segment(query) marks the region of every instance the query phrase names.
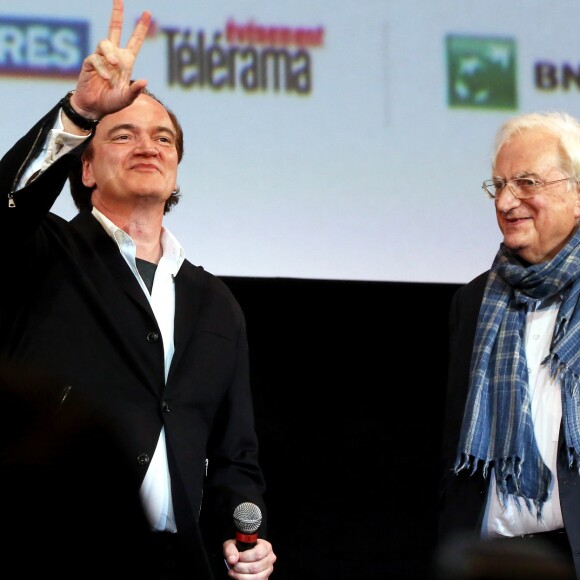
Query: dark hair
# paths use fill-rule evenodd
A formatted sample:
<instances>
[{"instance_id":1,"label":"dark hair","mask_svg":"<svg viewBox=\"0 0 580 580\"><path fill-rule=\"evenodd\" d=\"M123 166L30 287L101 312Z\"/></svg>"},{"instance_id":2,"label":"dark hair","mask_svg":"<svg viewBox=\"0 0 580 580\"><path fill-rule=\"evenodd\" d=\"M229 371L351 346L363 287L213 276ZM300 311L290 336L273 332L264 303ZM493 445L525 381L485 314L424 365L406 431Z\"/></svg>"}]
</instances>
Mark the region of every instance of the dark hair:
<instances>
[{"instance_id":1,"label":"dark hair","mask_svg":"<svg viewBox=\"0 0 580 580\"><path fill-rule=\"evenodd\" d=\"M86 210L92 210L92 203L91 198L94 187L92 188L84 185L82 179L82 158L91 159L93 154L92 144L90 141L83 155L81 159L80 157L69 172L69 182L71 194L74 202L79 211ZM167 112L176 131L176 148L178 156L178 164L182 159L184 151L184 139L182 127L175 114L163 102L147 89L143 89L141 93L152 98L163 106ZM180 196L180 191L178 187L165 202L164 214L166 214L178 203Z\"/></svg>"}]
</instances>

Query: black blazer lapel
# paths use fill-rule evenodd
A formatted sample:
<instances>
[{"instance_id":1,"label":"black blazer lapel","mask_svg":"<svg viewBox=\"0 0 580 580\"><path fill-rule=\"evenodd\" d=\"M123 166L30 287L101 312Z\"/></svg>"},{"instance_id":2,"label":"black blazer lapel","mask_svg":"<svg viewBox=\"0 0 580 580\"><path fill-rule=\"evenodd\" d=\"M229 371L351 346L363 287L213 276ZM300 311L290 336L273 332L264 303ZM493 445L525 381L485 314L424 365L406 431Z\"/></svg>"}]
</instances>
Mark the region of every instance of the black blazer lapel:
<instances>
[{"instance_id":1,"label":"black blazer lapel","mask_svg":"<svg viewBox=\"0 0 580 580\"><path fill-rule=\"evenodd\" d=\"M185 260L175 278L175 289L176 311L180 313L174 322L174 340L175 350L172 362L172 368L178 364L188 342L194 334L208 278L202 267L194 266Z\"/></svg>"},{"instance_id":2,"label":"black blazer lapel","mask_svg":"<svg viewBox=\"0 0 580 580\"><path fill-rule=\"evenodd\" d=\"M81 212L69 222L73 228L86 243L87 252L81 259L91 261L87 268L89 272L100 272L105 268L115 280L117 287L121 288L133 301L146 311L154 318L153 312L145 295L115 243L94 216L88 212ZM103 295L109 294L111 288L108 279L98 275L94 280L94 284Z\"/></svg>"},{"instance_id":3,"label":"black blazer lapel","mask_svg":"<svg viewBox=\"0 0 580 580\"><path fill-rule=\"evenodd\" d=\"M108 325L111 333L120 337L117 342L124 351L124 355L136 373L141 376L141 382L156 393L164 384L164 358L160 330L149 302L142 289L120 252L117 246L100 224L89 212L81 212L71 220L73 235L77 236L75 247L78 252L76 259L83 263L82 274L91 278L84 286L86 290L94 292L92 300L96 307L101 309L100 315L104 325ZM151 357L151 347L150 340L158 341L161 346L158 357ZM138 306L137 310L127 307L124 297Z\"/></svg>"}]
</instances>

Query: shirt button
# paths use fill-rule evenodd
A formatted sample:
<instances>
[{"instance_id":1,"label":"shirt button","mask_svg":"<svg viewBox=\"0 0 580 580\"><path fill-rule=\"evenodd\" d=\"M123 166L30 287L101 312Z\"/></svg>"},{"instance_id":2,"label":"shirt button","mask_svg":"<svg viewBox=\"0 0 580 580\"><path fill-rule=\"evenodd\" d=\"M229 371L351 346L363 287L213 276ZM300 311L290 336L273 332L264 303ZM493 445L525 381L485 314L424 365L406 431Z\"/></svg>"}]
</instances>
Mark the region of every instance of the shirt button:
<instances>
[{"instance_id":1,"label":"shirt button","mask_svg":"<svg viewBox=\"0 0 580 580\"><path fill-rule=\"evenodd\" d=\"M540 335L539 334L535 334L534 336L533 334L533 338L534 340L538 340L540 337Z\"/></svg>"}]
</instances>

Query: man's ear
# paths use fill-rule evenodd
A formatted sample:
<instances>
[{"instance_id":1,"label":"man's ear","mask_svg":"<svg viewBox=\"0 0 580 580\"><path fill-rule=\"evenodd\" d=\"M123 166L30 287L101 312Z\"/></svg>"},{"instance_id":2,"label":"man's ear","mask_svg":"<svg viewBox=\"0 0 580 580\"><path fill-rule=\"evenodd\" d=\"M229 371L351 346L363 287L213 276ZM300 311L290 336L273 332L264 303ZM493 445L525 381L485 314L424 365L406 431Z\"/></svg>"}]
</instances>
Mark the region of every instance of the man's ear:
<instances>
[{"instance_id":1,"label":"man's ear","mask_svg":"<svg viewBox=\"0 0 580 580\"><path fill-rule=\"evenodd\" d=\"M91 162L84 157L82 159L82 184L89 188L93 188L96 184L93 174L92 169Z\"/></svg>"}]
</instances>

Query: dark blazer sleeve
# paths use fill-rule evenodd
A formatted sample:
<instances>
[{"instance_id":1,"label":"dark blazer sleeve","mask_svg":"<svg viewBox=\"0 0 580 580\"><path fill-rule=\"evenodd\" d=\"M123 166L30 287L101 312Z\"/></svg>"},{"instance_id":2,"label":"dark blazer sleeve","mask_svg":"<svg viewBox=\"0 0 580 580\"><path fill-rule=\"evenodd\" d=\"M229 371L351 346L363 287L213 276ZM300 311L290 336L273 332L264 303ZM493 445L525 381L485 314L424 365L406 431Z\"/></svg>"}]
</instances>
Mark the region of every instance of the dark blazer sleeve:
<instances>
[{"instance_id":1,"label":"dark blazer sleeve","mask_svg":"<svg viewBox=\"0 0 580 580\"><path fill-rule=\"evenodd\" d=\"M60 110L60 105L57 104L5 153L0 162L0 239L11 241L16 233L21 240L28 234L35 230L46 215L63 189L71 169L85 150L92 136L88 137L83 143L65 155L43 172L41 176L29 185L16 191L18 182L29 163L39 154Z\"/></svg>"},{"instance_id":2,"label":"dark blazer sleeve","mask_svg":"<svg viewBox=\"0 0 580 580\"><path fill-rule=\"evenodd\" d=\"M230 384L216 414L215 424L208 442L208 474L204 488L204 503L207 512L221 522L219 532L222 541L234 537L233 516L234 509L242 502L254 502L260 508L263 517L259 532L260 537L267 537L267 513L263 497L265 490L265 483L259 463L258 442L255 426L252 392L250 386L249 351L245 317L240 306L226 286L219 280L213 279L216 291L228 304L234 320L236 331L232 345L234 353Z\"/></svg>"},{"instance_id":3,"label":"dark blazer sleeve","mask_svg":"<svg viewBox=\"0 0 580 580\"><path fill-rule=\"evenodd\" d=\"M465 529L474 531L478 525L487 487L486 480L480 476L471 475L466 471L455 474L453 470L468 391L471 359L478 316L488 275L487 271L457 290L451 302L449 318L449 361L441 459L440 500L440 534L444 536L452 532Z\"/></svg>"}]
</instances>

